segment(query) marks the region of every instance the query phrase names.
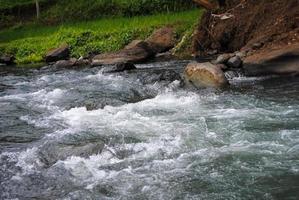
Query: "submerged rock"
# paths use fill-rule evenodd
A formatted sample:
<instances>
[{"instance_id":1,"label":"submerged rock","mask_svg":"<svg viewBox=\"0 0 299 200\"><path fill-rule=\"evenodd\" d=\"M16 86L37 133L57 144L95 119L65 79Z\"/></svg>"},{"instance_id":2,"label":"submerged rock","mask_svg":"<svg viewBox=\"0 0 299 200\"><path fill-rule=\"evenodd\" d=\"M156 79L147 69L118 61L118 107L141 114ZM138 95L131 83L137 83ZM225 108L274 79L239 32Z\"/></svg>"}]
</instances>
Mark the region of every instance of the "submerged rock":
<instances>
[{"instance_id":1,"label":"submerged rock","mask_svg":"<svg viewBox=\"0 0 299 200\"><path fill-rule=\"evenodd\" d=\"M207 62L205 63L190 63L185 69L184 73L184 77L186 85L191 85L197 87L195 88L211 87L218 88L223 87L228 85L228 82L222 70L218 67L217 66Z\"/></svg>"},{"instance_id":2,"label":"submerged rock","mask_svg":"<svg viewBox=\"0 0 299 200\"><path fill-rule=\"evenodd\" d=\"M47 63L51 62L55 62L61 60L67 60L69 57L70 52L69 50L69 46L65 44L66 45L63 45L58 48L50 50L47 54L45 58L45 60Z\"/></svg>"}]
</instances>

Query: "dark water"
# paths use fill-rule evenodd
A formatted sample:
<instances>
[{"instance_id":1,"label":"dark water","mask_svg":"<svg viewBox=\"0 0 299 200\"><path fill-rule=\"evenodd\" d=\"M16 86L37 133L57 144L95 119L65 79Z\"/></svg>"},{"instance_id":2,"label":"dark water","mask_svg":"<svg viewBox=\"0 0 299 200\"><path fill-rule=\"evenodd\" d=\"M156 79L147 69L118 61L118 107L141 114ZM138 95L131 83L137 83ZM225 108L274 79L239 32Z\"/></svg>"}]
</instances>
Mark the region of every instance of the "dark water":
<instances>
[{"instance_id":1,"label":"dark water","mask_svg":"<svg viewBox=\"0 0 299 200\"><path fill-rule=\"evenodd\" d=\"M185 64L173 62L138 66L142 68L152 67L152 69L140 69L131 73L103 74L100 69L66 70L16 70L12 71L0 70L0 199L105 199L160 199L205 199L209 200L224 199L299 199L299 78L279 78L275 77L253 78L236 78L232 80L230 89L224 91L206 90L195 91L181 88L179 81L173 81L176 77L174 71L180 71Z\"/></svg>"}]
</instances>

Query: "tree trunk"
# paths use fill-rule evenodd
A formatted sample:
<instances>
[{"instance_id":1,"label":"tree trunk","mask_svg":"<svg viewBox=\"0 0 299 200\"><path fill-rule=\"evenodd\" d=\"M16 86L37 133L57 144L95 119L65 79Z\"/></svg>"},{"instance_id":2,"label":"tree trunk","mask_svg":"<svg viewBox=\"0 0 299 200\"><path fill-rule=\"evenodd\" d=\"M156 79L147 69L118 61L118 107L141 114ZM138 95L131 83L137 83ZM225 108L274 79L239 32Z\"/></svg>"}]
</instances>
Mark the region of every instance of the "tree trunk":
<instances>
[{"instance_id":1,"label":"tree trunk","mask_svg":"<svg viewBox=\"0 0 299 200\"><path fill-rule=\"evenodd\" d=\"M36 16L38 20L40 17L40 10L39 1L37 0L35 0L36 4Z\"/></svg>"}]
</instances>

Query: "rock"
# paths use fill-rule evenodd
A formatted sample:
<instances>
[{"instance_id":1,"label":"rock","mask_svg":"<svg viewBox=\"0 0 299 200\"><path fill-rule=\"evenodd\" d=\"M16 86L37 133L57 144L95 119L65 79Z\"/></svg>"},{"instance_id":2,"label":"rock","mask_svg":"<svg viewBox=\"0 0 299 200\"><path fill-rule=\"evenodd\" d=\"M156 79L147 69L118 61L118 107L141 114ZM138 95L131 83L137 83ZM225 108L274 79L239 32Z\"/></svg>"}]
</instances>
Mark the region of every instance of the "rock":
<instances>
[{"instance_id":1,"label":"rock","mask_svg":"<svg viewBox=\"0 0 299 200\"><path fill-rule=\"evenodd\" d=\"M231 54L223 54L219 55L214 63L215 64L226 64L229 59L234 55Z\"/></svg>"},{"instance_id":2,"label":"rock","mask_svg":"<svg viewBox=\"0 0 299 200\"><path fill-rule=\"evenodd\" d=\"M266 51L255 53L247 57L244 61L244 67L245 75L250 76L271 75L275 74L278 75L299 74L299 44L295 44L293 45L287 45L278 49L268 49Z\"/></svg>"},{"instance_id":3,"label":"rock","mask_svg":"<svg viewBox=\"0 0 299 200\"><path fill-rule=\"evenodd\" d=\"M222 71L226 71L228 68L228 66L224 64L216 64L216 66L220 68Z\"/></svg>"},{"instance_id":4,"label":"rock","mask_svg":"<svg viewBox=\"0 0 299 200\"><path fill-rule=\"evenodd\" d=\"M232 79L238 77L240 77L239 73L236 71L230 71L232 70L225 72L225 77L228 79Z\"/></svg>"},{"instance_id":5,"label":"rock","mask_svg":"<svg viewBox=\"0 0 299 200\"><path fill-rule=\"evenodd\" d=\"M92 60L92 64L93 66L106 65L112 65L122 63L138 63L146 60L154 56L154 53L150 48L146 42L137 42L139 43L135 43L135 45L130 44L124 48L124 49L114 53L110 53L102 54L95 56Z\"/></svg>"},{"instance_id":6,"label":"rock","mask_svg":"<svg viewBox=\"0 0 299 200\"><path fill-rule=\"evenodd\" d=\"M87 59L78 59L75 65L78 66L86 66L91 64L89 60Z\"/></svg>"},{"instance_id":7,"label":"rock","mask_svg":"<svg viewBox=\"0 0 299 200\"><path fill-rule=\"evenodd\" d=\"M252 45L252 49L256 50L261 48L263 45L263 43L255 43Z\"/></svg>"},{"instance_id":8,"label":"rock","mask_svg":"<svg viewBox=\"0 0 299 200\"><path fill-rule=\"evenodd\" d=\"M114 73L121 72L125 71L132 70L136 69L136 66L134 64L130 63L119 63L113 66L109 66L104 68L103 71L105 73Z\"/></svg>"},{"instance_id":9,"label":"rock","mask_svg":"<svg viewBox=\"0 0 299 200\"><path fill-rule=\"evenodd\" d=\"M76 65L77 59L73 58L69 60L61 60L56 62L53 66L59 68L70 68Z\"/></svg>"},{"instance_id":10,"label":"rock","mask_svg":"<svg viewBox=\"0 0 299 200\"><path fill-rule=\"evenodd\" d=\"M218 52L218 50L209 50L211 51L207 51L207 55L210 56L216 55Z\"/></svg>"},{"instance_id":11,"label":"rock","mask_svg":"<svg viewBox=\"0 0 299 200\"><path fill-rule=\"evenodd\" d=\"M45 58L45 60L47 63L51 62L55 62L61 60L67 60L69 57L70 52L69 50L69 46L67 45L62 45L61 47L54 49L50 50L47 54Z\"/></svg>"},{"instance_id":12,"label":"rock","mask_svg":"<svg viewBox=\"0 0 299 200\"><path fill-rule=\"evenodd\" d=\"M241 58L241 59L245 57L246 57L246 52L244 51L238 51L240 52L236 52L235 55Z\"/></svg>"},{"instance_id":13,"label":"rock","mask_svg":"<svg viewBox=\"0 0 299 200\"><path fill-rule=\"evenodd\" d=\"M168 51L169 52L159 53L157 54L154 59L155 62L160 62L172 60L176 58L172 53Z\"/></svg>"},{"instance_id":14,"label":"rock","mask_svg":"<svg viewBox=\"0 0 299 200\"><path fill-rule=\"evenodd\" d=\"M227 61L227 65L232 68L241 68L242 66L243 61L242 60L239 56L235 56L231 58Z\"/></svg>"},{"instance_id":15,"label":"rock","mask_svg":"<svg viewBox=\"0 0 299 200\"><path fill-rule=\"evenodd\" d=\"M15 57L11 55L4 55L0 57L0 63L3 64L7 65L11 65L15 64L14 60L15 62Z\"/></svg>"},{"instance_id":16,"label":"rock","mask_svg":"<svg viewBox=\"0 0 299 200\"><path fill-rule=\"evenodd\" d=\"M167 27L163 27L165 28L161 28L155 31L154 32L150 37L146 39L146 41L149 45L152 50L156 53L162 53L167 51L174 47L176 42L175 33L173 28Z\"/></svg>"},{"instance_id":17,"label":"rock","mask_svg":"<svg viewBox=\"0 0 299 200\"><path fill-rule=\"evenodd\" d=\"M185 69L184 73L184 77L186 85L191 85L197 87L195 88L209 87L220 88L228 85L228 82L222 70L218 67L217 66L207 62L208 63L190 63Z\"/></svg>"}]
</instances>

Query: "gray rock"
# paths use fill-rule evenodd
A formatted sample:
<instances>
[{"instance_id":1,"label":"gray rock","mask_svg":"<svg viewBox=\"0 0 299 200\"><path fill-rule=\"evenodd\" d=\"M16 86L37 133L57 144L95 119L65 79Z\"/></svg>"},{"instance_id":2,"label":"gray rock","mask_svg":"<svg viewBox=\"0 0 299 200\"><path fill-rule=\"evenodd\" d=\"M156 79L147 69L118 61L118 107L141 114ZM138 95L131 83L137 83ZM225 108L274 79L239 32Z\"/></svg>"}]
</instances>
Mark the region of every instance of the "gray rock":
<instances>
[{"instance_id":1,"label":"gray rock","mask_svg":"<svg viewBox=\"0 0 299 200\"><path fill-rule=\"evenodd\" d=\"M126 71L132 70L136 69L136 66L134 64L130 63L119 63L113 66L109 66L104 68L103 71L105 73L114 73Z\"/></svg>"},{"instance_id":2,"label":"gray rock","mask_svg":"<svg viewBox=\"0 0 299 200\"><path fill-rule=\"evenodd\" d=\"M0 57L0 63L3 64L8 65L12 65L16 63L14 62L15 60L14 56L10 55L4 55Z\"/></svg>"},{"instance_id":3,"label":"gray rock","mask_svg":"<svg viewBox=\"0 0 299 200\"><path fill-rule=\"evenodd\" d=\"M241 58L241 59L245 57L246 57L246 52L244 51L239 51L241 52L236 52L235 55Z\"/></svg>"},{"instance_id":4,"label":"gray rock","mask_svg":"<svg viewBox=\"0 0 299 200\"><path fill-rule=\"evenodd\" d=\"M219 55L214 63L217 64L226 64L229 59L234 55L232 54L223 54Z\"/></svg>"},{"instance_id":5,"label":"gray rock","mask_svg":"<svg viewBox=\"0 0 299 200\"><path fill-rule=\"evenodd\" d=\"M232 79L238 77L240 77L239 73L237 71L233 71L232 70L225 72L225 75L227 79Z\"/></svg>"},{"instance_id":6,"label":"gray rock","mask_svg":"<svg viewBox=\"0 0 299 200\"><path fill-rule=\"evenodd\" d=\"M56 62L53 66L59 68L68 68L72 67L76 65L77 59L73 58L69 60L61 60Z\"/></svg>"},{"instance_id":7,"label":"gray rock","mask_svg":"<svg viewBox=\"0 0 299 200\"><path fill-rule=\"evenodd\" d=\"M220 68L222 71L226 71L228 68L228 66L224 64L216 64L216 66Z\"/></svg>"},{"instance_id":8,"label":"gray rock","mask_svg":"<svg viewBox=\"0 0 299 200\"><path fill-rule=\"evenodd\" d=\"M231 58L230 58L227 63L228 66L232 68L241 68L242 66L243 61L242 60L239 56L235 56Z\"/></svg>"},{"instance_id":9,"label":"gray rock","mask_svg":"<svg viewBox=\"0 0 299 200\"><path fill-rule=\"evenodd\" d=\"M45 58L45 60L47 63L54 62L61 60L67 60L69 57L70 52L69 50L69 46L67 45L63 45L58 48L50 50L47 54Z\"/></svg>"},{"instance_id":10,"label":"gray rock","mask_svg":"<svg viewBox=\"0 0 299 200\"><path fill-rule=\"evenodd\" d=\"M184 79L187 86L189 85L194 86L197 88L209 87L218 88L224 87L228 85L228 82L222 70L218 67L217 66L207 62L208 63L191 63L185 68L184 75Z\"/></svg>"}]
</instances>

